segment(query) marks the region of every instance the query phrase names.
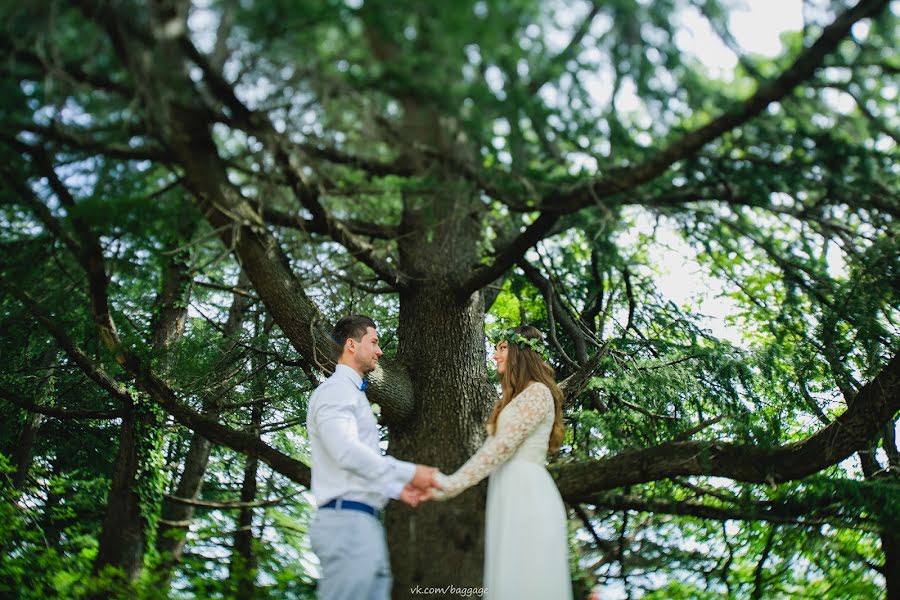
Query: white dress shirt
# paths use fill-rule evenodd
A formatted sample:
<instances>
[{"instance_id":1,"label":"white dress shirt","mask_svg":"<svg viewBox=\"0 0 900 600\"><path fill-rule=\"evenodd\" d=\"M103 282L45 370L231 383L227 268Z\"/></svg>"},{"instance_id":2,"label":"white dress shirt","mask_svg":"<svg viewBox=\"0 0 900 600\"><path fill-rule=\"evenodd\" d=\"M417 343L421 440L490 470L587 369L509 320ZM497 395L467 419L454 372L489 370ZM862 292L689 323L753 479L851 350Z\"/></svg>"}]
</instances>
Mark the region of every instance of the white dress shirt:
<instances>
[{"instance_id":1,"label":"white dress shirt","mask_svg":"<svg viewBox=\"0 0 900 600\"><path fill-rule=\"evenodd\" d=\"M362 378L353 368L338 363L333 374L311 394L307 419L307 425L311 446L312 470L311 490L319 507L336 498L361 502L383 509L389 498L398 498L405 484L412 480L417 465L383 455L379 446L378 424L364 392L360 390Z\"/></svg>"}]
</instances>

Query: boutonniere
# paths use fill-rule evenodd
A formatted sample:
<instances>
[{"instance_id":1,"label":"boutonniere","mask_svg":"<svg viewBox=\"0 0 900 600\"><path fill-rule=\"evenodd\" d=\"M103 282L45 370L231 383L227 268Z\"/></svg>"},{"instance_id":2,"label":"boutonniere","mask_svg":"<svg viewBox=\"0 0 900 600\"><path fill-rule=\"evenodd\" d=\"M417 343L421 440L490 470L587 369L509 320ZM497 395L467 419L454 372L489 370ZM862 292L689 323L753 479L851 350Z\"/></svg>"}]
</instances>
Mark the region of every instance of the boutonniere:
<instances>
[{"instance_id":1,"label":"boutonniere","mask_svg":"<svg viewBox=\"0 0 900 600\"><path fill-rule=\"evenodd\" d=\"M375 418L380 418L381 414L381 408L379 404L375 403L371 403L371 407L373 414L377 417Z\"/></svg>"}]
</instances>

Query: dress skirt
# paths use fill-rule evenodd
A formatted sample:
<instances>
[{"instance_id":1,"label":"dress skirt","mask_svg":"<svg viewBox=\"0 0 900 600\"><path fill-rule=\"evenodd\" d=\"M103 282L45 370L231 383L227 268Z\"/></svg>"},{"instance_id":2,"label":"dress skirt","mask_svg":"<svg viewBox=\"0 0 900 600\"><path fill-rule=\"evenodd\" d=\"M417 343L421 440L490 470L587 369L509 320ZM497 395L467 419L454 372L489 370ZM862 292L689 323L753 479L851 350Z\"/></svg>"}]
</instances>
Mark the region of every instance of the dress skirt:
<instances>
[{"instance_id":1,"label":"dress skirt","mask_svg":"<svg viewBox=\"0 0 900 600\"><path fill-rule=\"evenodd\" d=\"M487 496L485 558L485 597L494 600L571 600L572 592L568 556L567 516L564 505L555 483L543 464L514 458L496 469L490 476Z\"/></svg>"}]
</instances>

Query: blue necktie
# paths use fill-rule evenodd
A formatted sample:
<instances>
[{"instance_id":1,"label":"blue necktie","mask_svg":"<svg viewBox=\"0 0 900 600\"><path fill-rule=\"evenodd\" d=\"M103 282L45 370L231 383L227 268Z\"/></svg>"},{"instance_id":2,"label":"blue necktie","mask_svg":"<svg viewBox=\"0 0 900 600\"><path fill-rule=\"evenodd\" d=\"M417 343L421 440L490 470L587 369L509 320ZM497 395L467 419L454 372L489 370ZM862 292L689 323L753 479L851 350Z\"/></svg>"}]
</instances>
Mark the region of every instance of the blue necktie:
<instances>
[{"instance_id":1,"label":"blue necktie","mask_svg":"<svg viewBox=\"0 0 900 600\"><path fill-rule=\"evenodd\" d=\"M361 390L359 391L365 392L368 386L368 381L367 379L363 379L359 389Z\"/></svg>"}]
</instances>

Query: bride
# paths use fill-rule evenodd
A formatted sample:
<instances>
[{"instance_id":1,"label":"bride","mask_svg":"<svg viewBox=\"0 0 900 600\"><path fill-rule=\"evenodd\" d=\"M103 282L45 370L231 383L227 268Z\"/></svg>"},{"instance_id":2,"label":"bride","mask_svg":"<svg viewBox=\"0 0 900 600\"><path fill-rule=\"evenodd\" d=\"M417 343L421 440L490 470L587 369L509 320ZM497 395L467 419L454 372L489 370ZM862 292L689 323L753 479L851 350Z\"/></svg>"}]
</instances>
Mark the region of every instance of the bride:
<instances>
[{"instance_id":1,"label":"bride","mask_svg":"<svg viewBox=\"0 0 900 600\"><path fill-rule=\"evenodd\" d=\"M490 475L487 498L484 578L485 596L493 600L572 599L568 560L567 517L563 503L554 482L544 466L548 452L557 452L564 434L562 419L562 395L554 380L554 371L542 357L544 352L541 333L535 327L521 326L504 332L496 345L494 357L501 380L502 394L487 422L488 437L482 447L453 475L438 474L436 478L441 487L432 494L436 500L445 500L453 497Z\"/></svg>"}]
</instances>

